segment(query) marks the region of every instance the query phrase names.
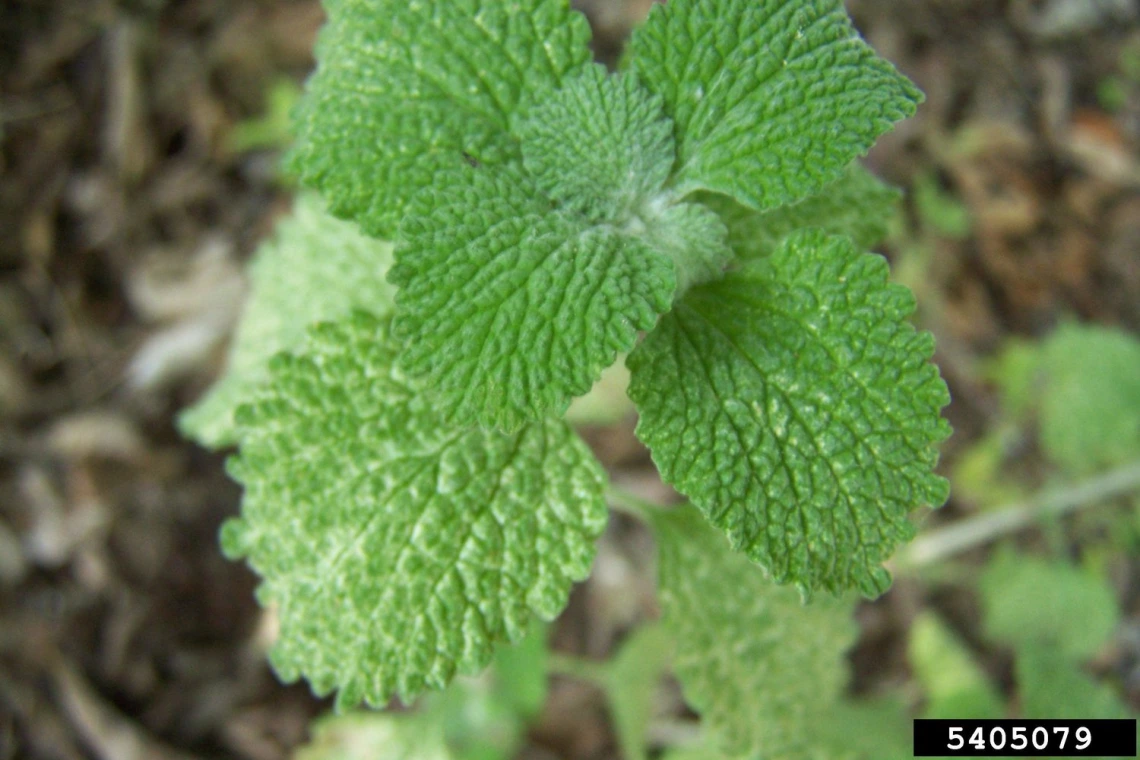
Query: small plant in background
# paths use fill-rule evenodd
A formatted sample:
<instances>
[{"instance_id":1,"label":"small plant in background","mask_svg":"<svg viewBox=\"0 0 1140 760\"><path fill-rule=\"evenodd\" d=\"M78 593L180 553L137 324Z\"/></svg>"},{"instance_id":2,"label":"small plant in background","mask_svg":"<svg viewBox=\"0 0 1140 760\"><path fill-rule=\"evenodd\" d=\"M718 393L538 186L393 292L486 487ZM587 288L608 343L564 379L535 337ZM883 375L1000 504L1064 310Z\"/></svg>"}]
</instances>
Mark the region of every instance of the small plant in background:
<instances>
[{"instance_id":1,"label":"small plant in background","mask_svg":"<svg viewBox=\"0 0 1140 760\"><path fill-rule=\"evenodd\" d=\"M235 153L263 149L281 149L287 147L292 139L290 114L295 107L301 95L300 89L292 79L282 78L273 83L266 96L265 111L261 116L244 120L236 124L228 136L226 143L228 149Z\"/></svg>"},{"instance_id":2,"label":"small plant in background","mask_svg":"<svg viewBox=\"0 0 1140 760\"><path fill-rule=\"evenodd\" d=\"M864 251L884 235L897 194L852 162L919 103L920 92L858 37L838 0L671 0L635 31L621 73L591 63L586 21L559 0L328 0L329 21L318 42L318 69L300 103L290 169L311 189L252 266L253 289L224 380L183 422L187 431L209 445L240 444L230 470L245 488L241 518L226 524L222 545L262 575L259 599L275 607L281 630L270 658L283 680L306 677L319 695L336 690L339 708L404 700L484 670L498 648L562 612L572 583L587 576L611 501L642 515L659 541L662 627L645 651L668 651L688 702L703 716L707 754L780 757L859 752L847 738L816 730L820 716L846 714L842 653L854 638L849 590L876 597L890 585L883 562L914 533L911 511L945 502L948 483L933 473L949 394L930 359L933 339L910 326L911 292L889 282L885 259ZM607 489L605 472L561 416L625 352L639 428L663 477L691 501L693 508L657 510ZM645 696L625 692L621 654L601 676L627 755L644 752ZM403 724L384 716L381 733Z\"/></svg>"},{"instance_id":3,"label":"small plant in background","mask_svg":"<svg viewBox=\"0 0 1140 760\"><path fill-rule=\"evenodd\" d=\"M1066 323L1038 343L1012 339L984 371L999 390L1000 412L990 431L960 457L953 476L960 493L984 509L1000 508L1003 504L1028 498L1035 485L1018 462L1028 452L1038 451L1063 483L1086 484L1087 495L1078 500L1066 499L1066 509L1124 494L1140 485L1140 353L1140 342L1132 335L1116 328Z\"/></svg>"},{"instance_id":4,"label":"small plant in background","mask_svg":"<svg viewBox=\"0 0 1140 760\"><path fill-rule=\"evenodd\" d=\"M1137 503L1134 496L1140 481L1140 341L1120 329L1066 322L1040 341L1011 340L984 371L999 391L1000 410L988 433L960 456L952 476L959 496L977 507L978 514L924 536L909 548L910 559L921 556L924 565L1038 524L1052 557L1044 558L1000 545L979 576L969 564L940 568L935 574L950 586L977 590L981 603L983 641L967 644L933 612L925 612L912 624L909 657L925 702L921 717L1067 719L1122 718L1134 715L1122 697L1119 679L1106 672L1106 654L1127 641L1108 560L1137 547ZM975 655L976 646L1012 653L1012 689L1006 700ZM1077 508L1124 501L1126 509L1084 510L1072 521L1071 541L1056 518ZM1099 659L1098 675L1089 666Z\"/></svg>"},{"instance_id":5,"label":"small plant in background","mask_svg":"<svg viewBox=\"0 0 1140 760\"><path fill-rule=\"evenodd\" d=\"M1111 685L1094 679L1083 667L1110 643L1121 618L1114 591L1104 579L1064 561L1047 560L1017 552L1006 545L990 561L979 579L985 645L1013 651L1013 696L1008 705L971 650L935 613L923 613L913 624L910 636L909 657L926 704L919 716L928 718L989 719L1016 716L1032 719L1130 718L1129 710Z\"/></svg>"}]
</instances>

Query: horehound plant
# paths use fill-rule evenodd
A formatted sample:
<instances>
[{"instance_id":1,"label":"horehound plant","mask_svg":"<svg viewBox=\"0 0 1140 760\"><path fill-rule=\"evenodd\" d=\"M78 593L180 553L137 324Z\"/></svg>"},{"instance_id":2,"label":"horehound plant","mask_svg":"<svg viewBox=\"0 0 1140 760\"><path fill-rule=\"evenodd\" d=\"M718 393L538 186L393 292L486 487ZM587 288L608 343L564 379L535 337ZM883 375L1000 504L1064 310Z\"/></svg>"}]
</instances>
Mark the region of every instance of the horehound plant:
<instances>
[{"instance_id":1,"label":"horehound plant","mask_svg":"<svg viewBox=\"0 0 1140 760\"><path fill-rule=\"evenodd\" d=\"M228 376L185 420L186 429L208 445L240 444L230 471L246 487L241 515L223 529L223 547L262 575L259 599L275 606L281 629L270 658L282 679L307 678L317 693L337 692L338 706L405 700L486 666L497 643L520 640L534 621L559 615L573 583L586 577L607 518L607 474L561 415L618 357L628 353L629 394L640 416L637 431L664 477L696 507L646 513L660 545L661 605L686 697L703 716L719 753L777 758L807 751L800 722L842 688L841 651L852 639L847 590L876 597L891 583L882 563L914 533L910 512L946 501L948 484L931 471L949 428L939 414L949 395L931 360L933 339L909 325L913 295L889 281L886 260L865 250L883 235L897 194L853 162L922 99L918 89L860 40L838 0L669 0L635 31L618 73L591 62L587 21L560 0L325 0L329 18L317 46L318 67L295 114L296 141L287 165L310 191L253 264L253 295L235 339Z\"/></svg>"}]
</instances>

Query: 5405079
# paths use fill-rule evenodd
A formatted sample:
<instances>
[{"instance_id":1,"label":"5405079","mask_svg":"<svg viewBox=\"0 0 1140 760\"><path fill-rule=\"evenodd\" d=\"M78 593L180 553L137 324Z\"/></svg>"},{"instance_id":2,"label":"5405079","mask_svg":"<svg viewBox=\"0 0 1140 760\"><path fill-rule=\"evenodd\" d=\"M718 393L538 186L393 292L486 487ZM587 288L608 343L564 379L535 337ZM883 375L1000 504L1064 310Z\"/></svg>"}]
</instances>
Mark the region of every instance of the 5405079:
<instances>
[{"instance_id":1,"label":"5405079","mask_svg":"<svg viewBox=\"0 0 1140 760\"><path fill-rule=\"evenodd\" d=\"M1091 756L1132 757L1136 755L1136 720L963 720L915 720L914 729L914 755L919 756L1033 756L1074 757Z\"/></svg>"}]
</instances>

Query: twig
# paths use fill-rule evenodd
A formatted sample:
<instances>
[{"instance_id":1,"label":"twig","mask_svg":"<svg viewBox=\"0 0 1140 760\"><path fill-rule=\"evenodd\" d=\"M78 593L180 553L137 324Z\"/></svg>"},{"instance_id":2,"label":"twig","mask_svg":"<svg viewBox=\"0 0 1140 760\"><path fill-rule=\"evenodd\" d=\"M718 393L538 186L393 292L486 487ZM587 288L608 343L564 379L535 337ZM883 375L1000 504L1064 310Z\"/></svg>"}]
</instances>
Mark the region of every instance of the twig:
<instances>
[{"instance_id":1,"label":"twig","mask_svg":"<svg viewBox=\"0 0 1140 760\"><path fill-rule=\"evenodd\" d=\"M1140 462L1135 462L1072 486L1044 492L1028 500L920 535L895 561L900 569L927 565L1017 531L1046 517L1058 516L1081 507L1125 494L1140 487Z\"/></svg>"},{"instance_id":2,"label":"twig","mask_svg":"<svg viewBox=\"0 0 1140 760\"><path fill-rule=\"evenodd\" d=\"M88 746L93 755L104 760L194 760L191 756L162 743L103 698L74 668L60 660L51 669L60 702L75 731Z\"/></svg>"}]
</instances>

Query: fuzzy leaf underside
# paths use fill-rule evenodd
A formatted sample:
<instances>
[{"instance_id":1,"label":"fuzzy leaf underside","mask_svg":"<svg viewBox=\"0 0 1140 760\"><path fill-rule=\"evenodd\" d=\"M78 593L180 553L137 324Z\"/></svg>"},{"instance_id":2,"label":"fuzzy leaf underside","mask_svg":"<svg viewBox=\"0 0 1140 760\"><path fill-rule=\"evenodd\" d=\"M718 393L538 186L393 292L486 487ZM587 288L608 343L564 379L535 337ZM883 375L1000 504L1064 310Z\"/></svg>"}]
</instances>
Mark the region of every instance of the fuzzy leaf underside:
<instances>
[{"instance_id":1,"label":"fuzzy leaf underside","mask_svg":"<svg viewBox=\"0 0 1140 760\"><path fill-rule=\"evenodd\" d=\"M687 702L701 715L703 731L724 757L801 759L818 757L815 727L834 705L846 679L844 652L853 642L857 631L851 617L852 601L822 598L806 606L792 588L774 586L748 559L732 550L722 535L707 525L694 509L683 508L653 515L659 549L659 590L663 621L675 638L674 668Z\"/></svg>"},{"instance_id":2,"label":"fuzzy leaf underside","mask_svg":"<svg viewBox=\"0 0 1140 760\"><path fill-rule=\"evenodd\" d=\"M734 254L727 244L728 231L720 216L701 203L680 203L662 209L645 222L644 238L653 249L669 257L674 263L677 284L676 295L681 295L693 284L718 280L732 260Z\"/></svg>"},{"instance_id":3,"label":"fuzzy leaf underside","mask_svg":"<svg viewBox=\"0 0 1140 760\"><path fill-rule=\"evenodd\" d=\"M519 158L518 144L508 131L512 117L528 106L537 90L558 86L567 74L589 62L589 28L585 18L569 9L565 0L518 0L508 3L485 0L325 0L329 19L316 44L319 65L295 114L297 140L289 164L304 184L320 190L336 215L357 220L368 234L391 239L410 199L418 189L431 185L437 172L460 164L465 154L488 164Z\"/></svg>"},{"instance_id":4,"label":"fuzzy leaf underside","mask_svg":"<svg viewBox=\"0 0 1140 760\"><path fill-rule=\"evenodd\" d=\"M604 225L591 225L577 212L554 210L525 174L512 168L465 167L449 174L434 188L417 196L403 225L390 280L399 286L396 329L405 346L400 362L412 375L424 377L442 411L459 424L476 423L512 431L527 420L565 411L572 397L586 393L619 353L632 347L639 330L651 329L659 313L669 308L675 285L674 263L639 239Z\"/></svg>"},{"instance_id":5,"label":"fuzzy leaf underside","mask_svg":"<svg viewBox=\"0 0 1140 760\"><path fill-rule=\"evenodd\" d=\"M727 533L733 545L765 568L778 583L794 582L808 593L819 588L836 594L851 587L876 596L890 584L882 563L900 543L914 536L908 514L920 505L940 506L948 496L947 481L933 474L938 445L950 432L938 411L949 401L947 388L929 359L934 348L930 334L916 332L906 319L914 307L913 296L904 287L888 284L885 259L856 250L849 239L813 230L793 234L772 255L689 292L629 357L630 395L641 413L637 434L649 447L663 477L696 504L711 522Z\"/></svg>"},{"instance_id":6,"label":"fuzzy leaf underside","mask_svg":"<svg viewBox=\"0 0 1140 760\"><path fill-rule=\"evenodd\" d=\"M538 186L552 198L599 221L625 220L666 183L676 155L671 124L664 116L660 98L651 95L629 74L608 75L604 67L590 64L568 79L560 90L550 93L519 122L516 131L521 141L524 164Z\"/></svg>"},{"instance_id":7,"label":"fuzzy leaf underside","mask_svg":"<svg viewBox=\"0 0 1140 760\"><path fill-rule=\"evenodd\" d=\"M241 518L225 525L222 544L230 556L245 556L263 579L258 597L277 608L281 632L270 657L279 674L289 682L304 674L319 695L338 687L341 707L364 701L382 707L394 692L407 702L427 687L442 687L457 673L473 673L488 664L496 642L520 640L534 616L550 619L563 609L572 583L588 575L596 540L605 525L604 473L589 451L563 422L551 419L530 424L512 435L446 425L429 400L394 367L396 349L385 322L359 311L339 323L314 327L302 354L277 356L272 364L272 381L256 402L238 410L242 447L230 470L246 486Z\"/></svg>"},{"instance_id":8,"label":"fuzzy leaf underside","mask_svg":"<svg viewBox=\"0 0 1140 760\"><path fill-rule=\"evenodd\" d=\"M354 224L332 217L317 194L303 193L297 197L292 213L279 223L272 238L258 249L249 268L250 292L232 342L224 374L204 398L180 417L181 429L207 447L218 448L237 443L233 414L237 407L248 400L267 379L269 360L279 351L295 348L304 336L306 328L317 321L337 319L356 307L380 314L392 309L395 290L385 279L392 260L392 244L364 236Z\"/></svg>"},{"instance_id":9,"label":"fuzzy leaf underside","mask_svg":"<svg viewBox=\"0 0 1140 760\"><path fill-rule=\"evenodd\" d=\"M760 213L738 203L723 195L705 194L699 200L719 214L728 230L728 245L741 261L760 258L772 252L787 235L804 228L815 227L831 233L848 235L860 249L867 250L880 243L886 236L900 196L899 191L884 183L859 164L852 164L842 176L815 194L795 203Z\"/></svg>"},{"instance_id":10,"label":"fuzzy leaf underside","mask_svg":"<svg viewBox=\"0 0 1140 760\"><path fill-rule=\"evenodd\" d=\"M794 202L834 181L895 122L913 114L922 94L887 62L877 57L852 27L840 0L670 0L669 4L654 7L631 41L631 64L643 83L664 99L666 112L674 121L678 155L674 183L685 192L704 189L727 194L743 205L762 210Z\"/></svg>"}]
</instances>

